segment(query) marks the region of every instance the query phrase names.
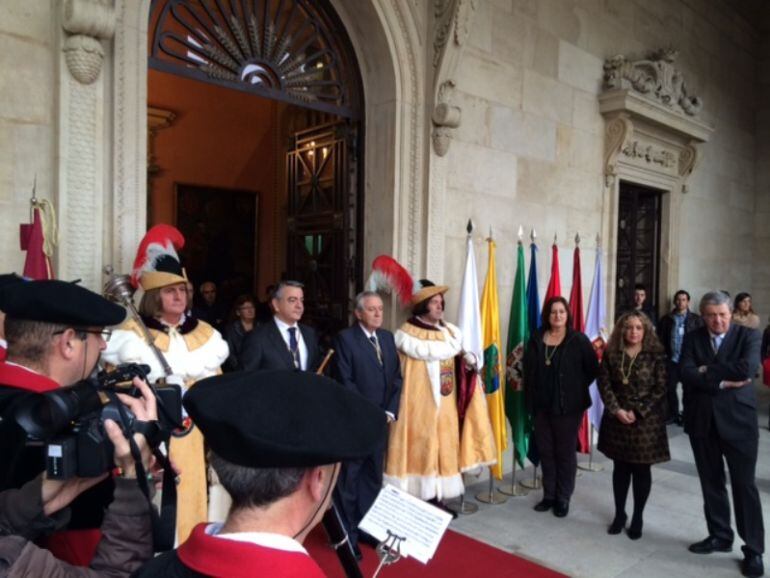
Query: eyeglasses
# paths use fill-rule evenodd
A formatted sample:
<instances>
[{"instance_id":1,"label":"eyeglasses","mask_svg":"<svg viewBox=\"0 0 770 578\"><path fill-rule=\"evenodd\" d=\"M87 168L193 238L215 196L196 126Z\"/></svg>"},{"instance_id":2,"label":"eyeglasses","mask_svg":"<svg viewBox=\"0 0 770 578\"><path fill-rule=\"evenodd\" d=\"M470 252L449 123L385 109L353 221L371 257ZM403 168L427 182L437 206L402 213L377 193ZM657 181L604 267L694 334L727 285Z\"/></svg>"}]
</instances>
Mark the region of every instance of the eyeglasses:
<instances>
[{"instance_id":1,"label":"eyeglasses","mask_svg":"<svg viewBox=\"0 0 770 578\"><path fill-rule=\"evenodd\" d=\"M89 334L100 335L102 339L107 343L110 339L113 331L110 329L105 329L99 330L79 328L73 328L74 331L79 334ZM54 335L61 334L67 330L54 331ZM81 337L81 339L85 339L85 337Z\"/></svg>"}]
</instances>

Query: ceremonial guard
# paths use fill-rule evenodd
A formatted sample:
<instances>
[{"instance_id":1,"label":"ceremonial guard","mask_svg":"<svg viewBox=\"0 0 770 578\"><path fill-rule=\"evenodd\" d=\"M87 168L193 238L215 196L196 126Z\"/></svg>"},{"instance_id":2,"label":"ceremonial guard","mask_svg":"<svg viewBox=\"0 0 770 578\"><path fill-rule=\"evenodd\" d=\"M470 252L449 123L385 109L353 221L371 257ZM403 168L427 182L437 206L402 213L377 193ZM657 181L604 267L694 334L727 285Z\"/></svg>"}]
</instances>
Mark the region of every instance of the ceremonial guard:
<instances>
[{"instance_id":1,"label":"ceremonial guard","mask_svg":"<svg viewBox=\"0 0 770 578\"><path fill-rule=\"evenodd\" d=\"M153 341L149 344L143 328L137 320L130 319L114 333L108 347L103 356L107 362L115 365L130 362L148 364L151 368L148 380L152 383L161 378L190 389L198 380L220 373L220 367L228 356L228 346L220 334L209 324L186 315L188 308L186 290L187 278L176 251L184 246L184 238L178 230L168 225L157 225L148 232L140 244L131 278L133 286L144 290L139 307L141 320ZM173 437L170 446L170 458L181 471L178 493L177 534L180 540L186 539L194 525L209 518L223 519L229 503L225 494L212 488L212 516L207 511L207 482L203 438L197 428L193 427L184 437Z\"/></svg>"},{"instance_id":2,"label":"ceremonial guard","mask_svg":"<svg viewBox=\"0 0 770 578\"><path fill-rule=\"evenodd\" d=\"M389 257L378 257L375 261L373 279L369 286L396 288L402 296L408 293L408 301L412 307L412 316L395 334L395 342L399 352L403 380L398 419L391 424L385 470L384 481L424 500L442 501L464 494L462 473L476 471L496 463L496 452L493 434L483 390L477 385L464 389L470 380L464 379L459 361L464 354L470 367L477 363L473 355L462 352L462 335L458 327L444 320L444 294L450 289L425 280L415 283L401 266Z\"/></svg>"}]
</instances>

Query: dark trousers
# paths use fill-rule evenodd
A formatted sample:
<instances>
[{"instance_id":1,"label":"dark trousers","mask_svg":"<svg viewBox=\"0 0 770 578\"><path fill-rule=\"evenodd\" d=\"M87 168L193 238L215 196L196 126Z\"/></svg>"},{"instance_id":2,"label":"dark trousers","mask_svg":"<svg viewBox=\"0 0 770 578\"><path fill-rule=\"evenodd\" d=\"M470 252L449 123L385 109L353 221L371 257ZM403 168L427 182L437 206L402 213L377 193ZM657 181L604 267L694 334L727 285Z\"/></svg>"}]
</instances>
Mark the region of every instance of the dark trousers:
<instances>
[{"instance_id":1,"label":"dark trousers","mask_svg":"<svg viewBox=\"0 0 770 578\"><path fill-rule=\"evenodd\" d=\"M667 365L667 394L668 410L667 417L670 418L675 418L680 412L679 405L679 401L677 393L677 388L680 381L680 369L679 364L668 360Z\"/></svg>"},{"instance_id":2,"label":"dark trousers","mask_svg":"<svg viewBox=\"0 0 770 578\"><path fill-rule=\"evenodd\" d=\"M361 460L352 460L343 463L340 473L337 486L344 521L351 543L357 546L359 536L358 525L375 500L382 486L385 448L383 446L380 450Z\"/></svg>"},{"instance_id":3,"label":"dark trousers","mask_svg":"<svg viewBox=\"0 0 770 578\"><path fill-rule=\"evenodd\" d=\"M713 422L706 436L690 438L696 465L700 479L704 502L704 509L709 535L729 541L733 541L733 532L730 525L730 505L727 493L724 466L726 460L730 477L737 529L738 534L746 544L745 549L761 555L764 551L764 531L761 504L755 480L755 472L758 450L758 439L749 439L727 440L720 438Z\"/></svg>"},{"instance_id":4,"label":"dark trousers","mask_svg":"<svg viewBox=\"0 0 770 578\"><path fill-rule=\"evenodd\" d=\"M615 505L615 519L626 518L625 506L629 489L633 480L633 487L634 505L632 521L632 528L641 529L644 509L651 490L651 465L625 462L618 460L613 460L614 465L613 472L613 490Z\"/></svg>"},{"instance_id":5,"label":"dark trousers","mask_svg":"<svg viewBox=\"0 0 770 578\"><path fill-rule=\"evenodd\" d=\"M535 417L534 435L541 462L544 499L553 499L561 501L569 501L574 490L577 462L577 435L582 414L568 415L553 415L543 412L538 412Z\"/></svg>"}]
</instances>

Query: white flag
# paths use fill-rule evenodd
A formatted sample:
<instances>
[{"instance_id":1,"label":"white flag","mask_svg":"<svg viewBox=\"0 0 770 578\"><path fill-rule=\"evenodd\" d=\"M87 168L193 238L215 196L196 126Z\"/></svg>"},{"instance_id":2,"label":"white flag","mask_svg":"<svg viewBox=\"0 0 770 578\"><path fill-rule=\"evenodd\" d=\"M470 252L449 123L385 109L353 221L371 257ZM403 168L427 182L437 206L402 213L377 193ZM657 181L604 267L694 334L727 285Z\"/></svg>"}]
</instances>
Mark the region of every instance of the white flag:
<instances>
[{"instance_id":1,"label":"white flag","mask_svg":"<svg viewBox=\"0 0 770 578\"><path fill-rule=\"evenodd\" d=\"M593 343L595 347L603 347L607 339L607 331L605 325L605 295L602 280L602 253L601 248L597 246L595 261L595 268L585 327L585 333ZM593 406L589 408L589 419L594 427L598 432L604 408L604 405L599 393L596 381L591 384L589 391Z\"/></svg>"},{"instance_id":2,"label":"white flag","mask_svg":"<svg viewBox=\"0 0 770 578\"><path fill-rule=\"evenodd\" d=\"M467 242L467 249L466 262L459 307L458 325L462 333L463 351L476 355L478 371L482 368L484 359L483 352L483 340L477 274L472 238L469 234Z\"/></svg>"}]
</instances>

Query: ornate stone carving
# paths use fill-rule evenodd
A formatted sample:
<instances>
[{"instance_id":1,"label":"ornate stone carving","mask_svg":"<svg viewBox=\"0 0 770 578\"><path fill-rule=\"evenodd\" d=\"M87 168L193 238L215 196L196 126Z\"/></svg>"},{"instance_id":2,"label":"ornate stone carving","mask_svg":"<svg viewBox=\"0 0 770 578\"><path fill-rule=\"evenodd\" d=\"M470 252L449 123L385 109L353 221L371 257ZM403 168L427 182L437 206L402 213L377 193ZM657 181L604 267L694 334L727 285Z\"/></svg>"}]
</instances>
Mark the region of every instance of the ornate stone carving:
<instances>
[{"instance_id":1,"label":"ornate stone carving","mask_svg":"<svg viewBox=\"0 0 770 578\"><path fill-rule=\"evenodd\" d=\"M433 144L437 155L442 157L447 153L452 136L452 131L459 126L462 112L460 108L451 104L451 98L455 85L454 81L448 79L440 86L438 102L434 109L432 117L434 128L432 136Z\"/></svg>"},{"instance_id":2,"label":"ornate stone carving","mask_svg":"<svg viewBox=\"0 0 770 578\"><path fill-rule=\"evenodd\" d=\"M681 72L673 65L678 55L678 51L671 49L663 49L653 53L646 59L631 61L624 56L619 55L607 60L604 65L604 81L606 89L632 89L666 106L690 116L697 116L703 106L700 97L691 95Z\"/></svg>"},{"instance_id":3,"label":"ornate stone carving","mask_svg":"<svg viewBox=\"0 0 770 578\"><path fill-rule=\"evenodd\" d=\"M99 40L112 38L115 27L115 12L111 6L94 0L64 0L62 12L62 28L71 35L65 39L63 49L68 69L75 79L82 84L91 84L96 81L100 73L104 57L104 50Z\"/></svg>"},{"instance_id":4,"label":"ornate stone carving","mask_svg":"<svg viewBox=\"0 0 770 578\"><path fill-rule=\"evenodd\" d=\"M444 156L448 151L454 131L460 124L462 112L460 108L451 104L450 100L455 83L452 79L461 55L461 50L469 34L476 9L476 0L434 0L434 37L433 48L434 84L434 109L432 116L434 127L432 138L434 149L437 155Z\"/></svg>"},{"instance_id":5,"label":"ornate stone carving","mask_svg":"<svg viewBox=\"0 0 770 578\"><path fill-rule=\"evenodd\" d=\"M627 116L621 115L609 121L605 129L605 177L607 186L609 187L617 173L617 159L620 152L627 147L629 139L633 131L633 125Z\"/></svg>"},{"instance_id":6,"label":"ornate stone carving","mask_svg":"<svg viewBox=\"0 0 770 578\"><path fill-rule=\"evenodd\" d=\"M644 160L647 163L657 164L665 168L672 168L677 162L677 155L671 151L663 148L659 148L649 144L644 144L638 141L635 141L623 147L621 151L627 158Z\"/></svg>"}]
</instances>

